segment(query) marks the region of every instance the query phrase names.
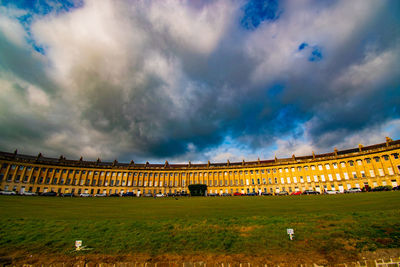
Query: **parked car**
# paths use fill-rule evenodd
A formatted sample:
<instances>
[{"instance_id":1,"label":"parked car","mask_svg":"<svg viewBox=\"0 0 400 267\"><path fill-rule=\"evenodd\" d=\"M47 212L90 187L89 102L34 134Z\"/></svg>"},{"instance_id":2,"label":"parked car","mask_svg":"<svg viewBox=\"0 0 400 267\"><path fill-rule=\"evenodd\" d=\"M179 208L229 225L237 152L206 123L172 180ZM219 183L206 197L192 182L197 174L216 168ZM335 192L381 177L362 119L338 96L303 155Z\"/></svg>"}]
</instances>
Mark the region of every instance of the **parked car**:
<instances>
[{"instance_id":1,"label":"parked car","mask_svg":"<svg viewBox=\"0 0 400 267\"><path fill-rule=\"evenodd\" d=\"M104 193L99 193L94 195L96 197L104 197L108 196Z\"/></svg>"},{"instance_id":2,"label":"parked car","mask_svg":"<svg viewBox=\"0 0 400 267\"><path fill-rule=\"evenodd\" d=\"M208 196L219 196L218 193L208 193Z\"/></svg>"},{"instance_id":3,"label":"parked car","mask_svg":"<svg viewBox=\"0 0 400 267\"><path fill-rule=\"evenodd\" d=\"M276 195L280 196L285 195L287 195L290 194L286 191L281 191Z\"/></svg>"},{"instance_id":4,"label":"parked car","mask_svg":"<svg viewBox=\"0 0 400 267\"><path fill-rule=\"evenodd\" d=\"M16 195L16 192L14 191L6 190L2 190L1 192L0 190L0 195Z\"/></svg>"},{"instance_id":5,"label":"parked car","mask_svg":"<svg viewBox=\"0 0 400 267\"><path fill-rule=\"evenodd\" d=\"M266 196L272 196L272 193L264 192L262 192L261 195Z\"/></svg>"},{"instance_id":6,"label":"parked car","mask_svg":"<svg viewBox=\"0 0 400 267\"><path fill-rule=\"evenodd\" d=\"M325 193L326 194L332 195L334 194L338 194L341 192L334 190L326 190Z\"/></svg>"},{"instance_id":7,"label":"parked car","mask_svg":"<svg viewBox=\"0 0 400 267\"><path fill-rule=\"evenodd\" d=\"M397 187L393 187L392 190L400 190L400 186L395 186Z\"/></svg>"},{"instance_id":8,"label":"parked car","mask_svg":"<svg viewBox=\"0 0 400 267\"><path fill-rule=\"evenodd\" d=\"M300 191L294 191L296 192L292 192L291 195L300 195L303 193Z\"/></svg>"},{"instance_id":9,"label":"parked car","mask_svg":"<svg viewBox=\"0 0 400 267\"><path fill-rule=\"evenodd\" d=\"M245 194L238 192L236 192L232 195L237 196L242 196Z\"/></svg>"},{"instance_id":10,"label":"parked car","mask_svg":"<svg viewBox=\"0 0 400 267\"><path fill-rule=\"evenodd\" d=\"M232 195L228 193L224 193L220 196L232 196Z\"/></svg>"},{"instance_id":11,"label":"parked car","mask_svg":"<svg viewBox=\"0 0 400 267\"><path fill-rule=\"evenodd\" d=\"M72 193L65 193L60 196L64 197L74 197L74 194Z\"/></svg>"},{"instance_id":12,"label":"parked car","mask_svg":"<svg viewBox=\"0 0 400 267\"><path fill-rule=\"evenodd\" d=\"M20 195L29 196L34 196L38 195L34 192L28 191L23 191L25 192L21 192Z\"/></svg>"},{"instance_id":13,"label":"parked car","mask_svg":"<svg viewBox=\"0 0 400 267\"><path fill-rule=\"evenodd\" d=\"M159 193L154 196L158 197L164 197L166 196L162 193Z\"/></svg>"},{"instance_id":14,"label":"parked car","mask_svg":"<svg viewBox=\"0 0 400 267\"><path fill-rule=\"evenodd\" d=\"M379 186L374 188L370 191L388 191L392 190L392 186Z\"/></svg>"},{"instance_id":15,"label":"parked car","mask_svg":"<svg viewBox=\"0 0 400 267\"><path fill-rule=\"evenodd\" d=\"M132 192L128 192L126 193L125 193L121 196L126 197L135 197L135 194Z\"/></svg>"},{"instance_id":16,"label":"parked car","mask_svg":"<svg viewBox=\"0 0 400 267\"><path fill-rule=\"evenodd\" d=\"M302 193L306 195L311 195L320 194L320 192L311 190L306 190Z\"/></svg>"},{"instance_id":17,"label":"parked car","mask_svg":"<svg viewBox=\"0 0 400 267\"><path fill-rule=\"evenodd\" d=\"M53 191L48 191L50 192L45 192L40 195L42 196L57 196L57 193Z\"/></svg>"},{"instance_id":18,"label":"parked car","mask_svg":"<svg viewBox=\"0 0 400 267\"><path fill-rule=\"evenodd\" d=\"M113 194L108 195L111 197L119 197L121 196L117 193L113 193Z\"/></svg>"},{"instance_id":19,"label":"parked car","mask_svg":"<svg viewBox=\"0 0 400 267\"><path fill-rule=\"evenodd\" d=\"M87 193L82 193L81 192L80 197L91 197L91 194Z\"/></svg>"},{"instance_id":20,"label":"parked car","mask_svg":"<svg viewBox=\"0 0 400 267\"><path fill-rule=\"evenodd\" d=\"M147 193L142 196L144 197L152 197L154 196L150 193Z\"/></svg>"},{"instance_id":21,"label":"parked car","mask_svg":"<svg viewBox=\"0 0 400 267\"><path fill-rule=\"evenodd\" d=\"M346 190L345 193L358 193L362 192L360 188L353 188Z\"/></svg>"},{"instance_id":22,"label":"parked car","mask_svg":"<svg viewBox=\"0 0 400 267\"><path fill-rule=\"evenodd\" d=\"M184 192L183 192L178 195L182 196L189 196L189 194Z\"/></svg>"}]
</instances>

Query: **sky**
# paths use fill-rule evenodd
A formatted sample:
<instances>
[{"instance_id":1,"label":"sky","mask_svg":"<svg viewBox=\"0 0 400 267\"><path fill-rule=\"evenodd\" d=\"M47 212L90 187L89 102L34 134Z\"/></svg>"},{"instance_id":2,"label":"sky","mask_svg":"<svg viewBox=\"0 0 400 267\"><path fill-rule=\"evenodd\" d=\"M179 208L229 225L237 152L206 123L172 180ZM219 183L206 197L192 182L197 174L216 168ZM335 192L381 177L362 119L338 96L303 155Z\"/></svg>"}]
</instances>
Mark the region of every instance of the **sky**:
<instances>
[{"instance_id":1,"label":"sky","mask_svg":"<svg viewBox=\"0 0 400 267\"><path fill-rule=\"evenodd\" d=\"M35 155L40 152L46 156L78 159L111 161L117 159L121 162L140 162L161 163L167 160L171 163L219 162L278 158L330 152L335 148L342 149L385 142L385 136L400 140L400 0L287 0L158 0L0 0L0 150Z\"/></svg>"}]
</instances>

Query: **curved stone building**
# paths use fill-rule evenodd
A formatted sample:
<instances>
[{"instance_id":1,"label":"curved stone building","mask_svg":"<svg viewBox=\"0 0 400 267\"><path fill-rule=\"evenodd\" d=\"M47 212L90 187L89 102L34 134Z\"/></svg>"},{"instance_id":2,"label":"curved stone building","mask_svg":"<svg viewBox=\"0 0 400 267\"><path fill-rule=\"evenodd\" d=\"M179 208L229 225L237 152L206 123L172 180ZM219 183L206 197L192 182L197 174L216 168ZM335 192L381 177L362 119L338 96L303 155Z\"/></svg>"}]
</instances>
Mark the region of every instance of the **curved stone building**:
<instances>
[{"instance_id":1,"label":"curved stone building","mask_svg":"<svg viewBox=\"0 0 400 267\"><path fill-rule=\"evenodd\" d=\"M309 190L323 191L333 189L343 191L349 188L373 187L384 185L397 186L400 182L400 140L394 141L386 137L386 142L379 144L340 151L336 150L330 153L298 157L294 155L290 158L266 160L261 160L250 162L194 164L170 164L166 162L162 164L137 164L132 161L128 163L110 162L75 160L69 160L62 156L58 159L45 157L41 154L35 156L21 155L16 152L12 153L0 152L0 189L5 190L12 190L20 193L24 191L42 192L53 191L60 193L88 193L92 194L103 193L108 194L130 192L137 194L150 193L170 193L187 192L188 185L196 183L207 184L209 193L232 193L236 192L247 193L252 192L259 193L263 192L276 193L283 191L291 192Z\"/></svg>"}]
</instances>

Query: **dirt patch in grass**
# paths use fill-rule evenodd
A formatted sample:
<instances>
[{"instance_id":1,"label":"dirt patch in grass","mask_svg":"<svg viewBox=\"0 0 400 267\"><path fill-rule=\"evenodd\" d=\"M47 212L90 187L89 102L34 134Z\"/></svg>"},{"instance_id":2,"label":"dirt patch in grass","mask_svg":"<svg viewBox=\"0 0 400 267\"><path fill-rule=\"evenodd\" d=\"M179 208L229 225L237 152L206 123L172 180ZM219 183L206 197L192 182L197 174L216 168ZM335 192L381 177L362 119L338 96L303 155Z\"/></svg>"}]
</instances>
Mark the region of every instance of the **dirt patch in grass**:
<instances>
[{"instance_id":1,"label":"dirt patch in grass","mask_svg":"<svg viewBox=\"0 0 400 267\"><path fill-rule=\"evenodd\" d=\"M336 254L336 252L331 254L306 252L298 253L288 253L281 251L272 251L265 255L255 255L237 254L231 255L207 254L185 255L166 254L154 256L143 254L108 255L98 254L89 254L83 255L73 254L69 255L51 254L31 254L24 251L14 251L12 252L0 251L0 265L16 265L31 264L35 266L62 263L71 266L78 263L90 263L94 264L103 263L124 263L133 262L142 263L147 262L151 263L162 262L173 262L177 263L190 262L205 262L209 264L228 263L243 263L280 265L281 266L290 266L315 263L321 265L327 265L350 262L361 260L373 260L383 258L389 258L400 257L400 249L397 248L393 249L379 249L373 252L363 252L353 256Z\"/></svg>"}]
</instances>

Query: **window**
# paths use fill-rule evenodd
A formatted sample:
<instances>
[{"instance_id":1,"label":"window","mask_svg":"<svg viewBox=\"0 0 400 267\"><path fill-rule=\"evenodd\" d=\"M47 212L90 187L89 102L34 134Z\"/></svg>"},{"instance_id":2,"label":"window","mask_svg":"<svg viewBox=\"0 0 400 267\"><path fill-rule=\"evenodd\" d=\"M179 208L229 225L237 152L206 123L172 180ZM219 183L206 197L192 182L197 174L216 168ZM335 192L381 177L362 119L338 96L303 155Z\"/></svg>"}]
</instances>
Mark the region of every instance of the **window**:
<instances>
[{"instance_id":1,"label":"window","mask_svg":"<svg viewBox=\"0 0 400 267\"><path fill-rule=\"evenodd\" d=\"M344 175L344 177L346 180L349 179L348 173L347 172L343 173Z\"/></svg>"},{"instance_id":2,"label":"window","mask_svg":"<svg viewBox=\"0 0 400 267\"><path fill-rule=\"evenodd\" d=\"M337 163L333 163L334 170L335 169L337 169Z\"/></svg>"},{"instance_id":3,"label":"window","mask_svg":"<svg viewBox=\"0 0 400 267\"><path fill-rule=\"evenodd\" d=\"M290 177L287 177L287 183L291 183Z\"/></svg>"},{"instance_id":4,"label":"window","mask_svg":"<svg viewBox=\"0 0 400 267\"><path fill-rule=\"evenodd\" d=\"M383 157L385 161L389 160L389 159L388 155L384 155Z\"/></svg>"},{"instance_id":5,"label":"window","mask_svg":"<svg viewBox=\"0 0 400 267\"><path fill-rule=\"evenodd\" d=\"M323 175L319 176L321 177L321 181L324 182L325 182L325 176Z\"/></svg>"},{"instance_id":6,"label":"window","mask_svg":"<svg viewBox=\"0 0 400 267\"><path fill-rule=\"evenodd\" d=\"M307 176L307 182L309 182L310 184L311 180L310 176Z\"/></svg>"},{"instance_id":7,"label":"window","mask_svg":"<svg viewBox=\"0 0 400 267\"><path fill-rule=\"evenodd\" d=\"M323 170L322 165L318 165L318 169L321 170Z\"/></svg>"},{"instance_id":8,"label":"window","mask_svg":"<svg viewBox=\"0 0 400 267\"><path fill-rule=\"evenodd\" d=\"M298 171L301 171L301 167L298 167Z\"/></svg>"},{"instance_id":9,"label":"window","mask_svg":"<svg viewBox=\"0 0 400 267\"><path fill-rule=\"evenodd\" d=\"M318 178L317 175L314 175L314 182L318 182Z\"/></svg>"},{"instance_id":10,"label":"window","mask_svg":"<svg viewBox=\"0 0 400 267\"><path fill-rule=\"evenodd\" d=\"M396 153L394 154L393 155L394 160L395 159L399 159L399 155L400 154Z\"/></svg>"},{"instance_id":11,"label":"window","mask_svg":"<svg viewBox=\"0 0 400 267\"><path fill-rule=\"evenodd\" d=\"M284 184L285 183L284 178L281 178L281 183Z\"/></svg>"},{"instance_id":12,"label":"window","mask_svg":"<svg viewBox=\"0 0 400 267\"><path fill-rule=\"evenodd\" d=\"M346 167L345 162L341 162L341 167L344 168Z\"/></svg>"},{"instance_id":13,"label":"window","mask_svg":"<svg viewBox=\"0 0 400 267\"><path fill-rule=\"evenodd\" d=\"M328 177L329 181L333 181L333 177L332 174L328 174Z\"/></svg>"},{"instance_id":14,"label":"window","mask_svg":"<svg viewBox=\"0 0 400 267\"><path fill-rule=\"evenodd\" d=\"M325 164L325 167L328 171L330 169L330 165L329 164Z\"/></svg>"},{"instance_id":15,"label":"window","mask_svg":"<svg viewBox=\"0 0 400 267\"><path fill-rule=\"evenodd\" d=\"M371 161L370 158L366 158L365 160L367 164L368 162L368 165Z\"/></svg>"},{"instance_id":16,"label":"window","mask_svg":"<svg viewBox=\"0 0 400 267\"><path fill-rule=\"evenodd\" d=\"M304 183L304 181L303 176L300 176L300 182L303 183Z\"/></svg>"},{"instance_id":17,"label":"window","mask_svg":"<svg viewBox=\"0 0 400 267\"><path fill-rule=\"evenodd\" d=\"M370 170L369 173L370 171L370 176L372 177L376 177L375 176L374 170Z\"/></svg>"},{"instance_id":18,"label":"window","mask_svg":"<svg viewBox=\"0 0 400 267\"><path fill-rule=\"evenodd\" d=\"M392 167L388 167L388 171L389 175L394 175L394 173Z\"/></svg>"},{"instance_id":19,"label":"window","mask_svg":"<svg viewBox=\"0 0 400 267\"><path fill-rule=\"evenodd\" d=\"M340 181L341 179L340 174L338 173L336 173L336 177L337 181Z\"/></svg>"},{"instance_id":20,"label":"window","mask_svg":"<svg viewBox=\"0 0 400 267\"><path fill-rule=\"evenodd\" d=\"M312 170L315 170L315 166L313 164L311 167Z\"/></svg>"},{"instance_id":21,"label":"window","mask_svg":"<svg viewBox=\"0 0 400 267\"><path fill-rule=\"evenodd\" d=\"M384 172L383 169L379 168L381 169L378 169L379 174L380 176L384 176Z\"/></svg>"},{"instance_id":22,"label":"window","mask_svg":"<svg viewBox=\"0 0 400 267\"><path fill-rule=\"evenodd\" d=\"M361 160L357 160L357 163L360 167L362 165L362 161Z\"/></svg>"},{"instance_id":23,"label":"window","mask_svg":"<svg viewBox=\"0 0 400 267\"><path fill-rule=\"evenodd\" d=\"M354 166L354 162L353 161L349 161L349 165L352 166Z\"/></svg>"},{"instance_id":24,"label":"window","mask_svg":"<svg viewBox=\"0 0 400 267\"><path fill-rule=\"evenodd\" d=\"M375 162L379 162L379 157L375 157L374 160L375 158Z\"/></svg>"},{"instance_id":25,"label":"window","mask_svg":"<svg viewBox=\"0 0 400 267\"><path fill-rule=\"evenodd\" d=\"M294 177L293 178L294 183L297 183L297 179L298 178Z\"/></svg>"},{"instance_id":26,"label":"window","mask_svg":"<svg viewBox=\"0 0 400 267\"><path fill-rule=\"evenodd\" d=\"M353 179L354 177L356 180L357 176L356 172L352 172Z\"/></svg>"},{"instance_id":27,"label":"window","mask_svg":"<svg viewBox=\"0 0 400 267\"><path fill-rule=\"evenodd\" d=\"M360 171L361 175L361 177L365 178L366 176L364 171Z\"/></svg>"}]
</instances>

